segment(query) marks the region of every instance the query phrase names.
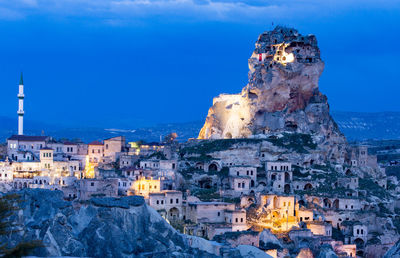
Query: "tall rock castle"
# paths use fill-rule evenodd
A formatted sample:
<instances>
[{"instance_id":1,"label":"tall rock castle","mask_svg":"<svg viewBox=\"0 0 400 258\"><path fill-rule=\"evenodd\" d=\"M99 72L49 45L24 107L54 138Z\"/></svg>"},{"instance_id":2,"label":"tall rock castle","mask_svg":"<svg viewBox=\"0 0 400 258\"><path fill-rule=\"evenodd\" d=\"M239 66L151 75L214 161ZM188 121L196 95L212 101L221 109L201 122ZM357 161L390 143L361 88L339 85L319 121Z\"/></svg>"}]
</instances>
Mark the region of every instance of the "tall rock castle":
<instances>
[{"instance_id":1,"label":"tall rock castle","mask_svg":"<svg viewBox=\"0 0 400 258\"><path fill-rule=\"evenodd\" d=\"M248 61L249 67L249 84L245 86L240 94L223 94L213 99L213 105L209 110L205 123L199 134L198 139L248 138L257 135L265 135L284 132L294 132L314 135L317 144L324 144L332 146L339 144L346 144L346 140L329 113L329 107L326 96L321 93L318 88L319 78L324 68L324 64L320 57L320 53L315 35L300 35L297 30L278 26L272 31L265 32L260 35L255 45L255 49Z\"/></svg>"}]
</instances>

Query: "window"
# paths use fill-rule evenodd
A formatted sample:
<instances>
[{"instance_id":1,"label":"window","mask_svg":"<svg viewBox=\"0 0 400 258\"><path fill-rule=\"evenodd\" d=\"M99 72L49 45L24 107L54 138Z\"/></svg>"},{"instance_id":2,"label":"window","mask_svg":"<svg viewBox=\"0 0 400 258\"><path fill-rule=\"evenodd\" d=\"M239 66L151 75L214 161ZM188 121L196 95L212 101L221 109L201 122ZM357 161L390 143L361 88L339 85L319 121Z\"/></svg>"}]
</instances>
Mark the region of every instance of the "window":
<instances>
[{"instance_id":1,"label":"window","mask_svg":"<svg viewBox=\"0 0 400 258\"><path fill-rule=\"evenodd\" d=\"M161 200L161 204L164 204L164 202L165 201Z\"/></svg>"},{"instance_id":2,"label":"window","mask_svg":"<svg viewBox=\"0 0 400 258\"><path fill-rule=\"evenodd\" d=\"M159 204L159 200L157 200L156 202L157 206Z\"/></svg>"},{"instance_id":3,"label":"window","mask_svg":"<svg viewBox=\"0 0 400 258\"><path fill-rule=\"evenodd\" d=\"M94 182L91 182L91 186L94 186Z\"/></svg>"},{"instance_id":4,"label":"window","mask_svg":"<svg viewBox=\"0 0 400 258\"><path fill-rule=\"evenodd\" d=\"M236 224L238 222L238 218L236 218L235 220Z\"/></svg>"},{"instance_id":5,"label":"window","mask_svg":"<svg viewBox=\"0 0 400 258\"><path fill-rule=\"evenodd\" d=\"M218 211L217 216L220 216L220 212L219 213Z\"/></svg>"},{"instance_id":6,"label":"window","mask_svg":"<svg viewBox=\"0 0 400 258\"><path fill-rule=\"evenodd\" d=\"M240 182L239 184L238 182L238 188L242 187L241 186Z\"/></svg>"},{"instance_id":7,"label":"window","mask_svg":"<svg viewBox=\"0 0 400 258\"><path fill-rule=\"evenodd\" d=\"M170 204L173 204L173 199L170 199Z\"/></svg>"},{"instance_id":8,"label":"window","mask_svg":"<svg viewBox=\"0 0 400 258\"><path fill-rule=\"evenodd\" d=\"M176 201L177 205L179 203L179 199L177 197Z\"/></svg>"},{"instance_id":9,"label":"window","mask_svg":"<svg viewBox=\"0 0 400 258\"><path fill-rule=\"evenodd\" d=\"M243 222L243 218L241 218L240 221Z\"/></svg>"}]
</instances>

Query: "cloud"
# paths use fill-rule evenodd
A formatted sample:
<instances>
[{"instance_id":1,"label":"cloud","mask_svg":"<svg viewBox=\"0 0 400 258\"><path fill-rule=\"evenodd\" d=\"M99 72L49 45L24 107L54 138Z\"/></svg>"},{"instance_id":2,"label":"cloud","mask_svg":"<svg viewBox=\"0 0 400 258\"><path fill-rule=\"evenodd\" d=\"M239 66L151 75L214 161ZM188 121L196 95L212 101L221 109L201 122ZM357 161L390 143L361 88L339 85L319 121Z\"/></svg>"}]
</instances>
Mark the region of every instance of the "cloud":
<instances>
[{"instance_id":1,"label":"cloud","mask_svg":"<svg viewBox=\"0 0 400 258\"><path fill-rule=\"evenodd\" d=\"M12 0L0 0L0 19L21 18L28 16L43 15L53 15L59 17L88 17L102 20L110 24L117 23L118 20L131 21L152 17L171 19L202 20L211 21L262 22L283 19L300 19L330 16L336 13L373 9L388 11L400 11L400 0L386 1L365 0L361 6L358 0L328 0L324 1L316 0L293 0L289 1L277 0L273 1L259 0L145 0Z\"/></svg>"}]
</instances>

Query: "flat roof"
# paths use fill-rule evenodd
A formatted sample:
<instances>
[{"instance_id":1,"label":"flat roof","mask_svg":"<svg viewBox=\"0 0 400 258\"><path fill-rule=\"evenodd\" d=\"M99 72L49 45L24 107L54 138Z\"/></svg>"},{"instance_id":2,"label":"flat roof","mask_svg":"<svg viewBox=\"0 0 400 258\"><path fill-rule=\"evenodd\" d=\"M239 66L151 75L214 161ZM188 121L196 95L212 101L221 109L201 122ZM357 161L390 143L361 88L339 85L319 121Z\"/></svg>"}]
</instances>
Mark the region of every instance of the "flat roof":
<instances>
[{"instance_id":1,"label":"flat roof","mask_svg":"<svg viewBox=\"0 0 400 258\"><path fill-rule=\"evenodd\" d=\"M7 140L27 141L45 141L50 137L46 136L36 136L20 135L13 135Z\"/></svg>"},{"instance_id":2,"label":"flat roof","mask_svg":"<svg viewBox=\"0 0 400 258\"><path fill-rule=\"evenodd\" d=\"M221 202L203 202L199 201L201 202L190 202L187 204L192 205L234 205L233 203Z\"/></svg>"},{"instance_id":3,"label":"flat roof","mask_svg":"<svg viewBox=\"0 0 400 258\"><path fill-rule=\"evenodd\" d=\"M93 141L88 144L89 145L104 145L104 144L98 141Z\"/></svg>"}]
</instances>

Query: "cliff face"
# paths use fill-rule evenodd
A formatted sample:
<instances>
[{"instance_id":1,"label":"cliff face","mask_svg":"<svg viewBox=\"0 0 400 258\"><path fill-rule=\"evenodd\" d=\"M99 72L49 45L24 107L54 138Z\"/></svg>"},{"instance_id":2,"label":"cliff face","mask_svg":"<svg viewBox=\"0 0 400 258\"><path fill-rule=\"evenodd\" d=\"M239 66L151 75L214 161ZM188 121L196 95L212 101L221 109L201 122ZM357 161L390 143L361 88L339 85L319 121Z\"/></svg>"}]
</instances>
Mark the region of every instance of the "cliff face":
<instances>
[{"instance_id":1,"label":"cliff face","mask_svg":"<svg viewBox=\"0 0 400 258\"><path fill-rule=\"evenodd\" d=\"M36 249L34 255L43 256L127 257L158 255L167 257L174 252L193 253L183 237L177 232L155 211L146 205L143 198L138 196L126 197L120 199L110 198L95 198L84 204L75 203L64 201L62 192L37 189L26 189L18 192L22 200L20 212L12 220L23 226L22 231L12 235L7 239L3 239L2 242L14 243L24 239L29 240L38 239L43 241L45 248Z\"/></svg>"},{"instance_id":2,"label":"cliff face","mask_svg":"<svg viewBox=\"0 0 400 258\"><path fill-rule=\"evenodd\" d=\"M324 64L320 57L320 53L317 43L316 37L312 35L304 36L298 33L295 29L276 27L273 31L265 32L260 35L255 45L255 49L248 61L249 65L249 84L243 88L242 93L233 95L223 94L213 99L213 105L209 110L205 123L199 134L198 139L246 138L252 135L273 133L287 131L318 135L320 143L329 142L335 144L345 143L346 140L329 114L329 107L326 96L319 92L318 85L319 78L324 68Z\"/></svg>"}]
</instances>

